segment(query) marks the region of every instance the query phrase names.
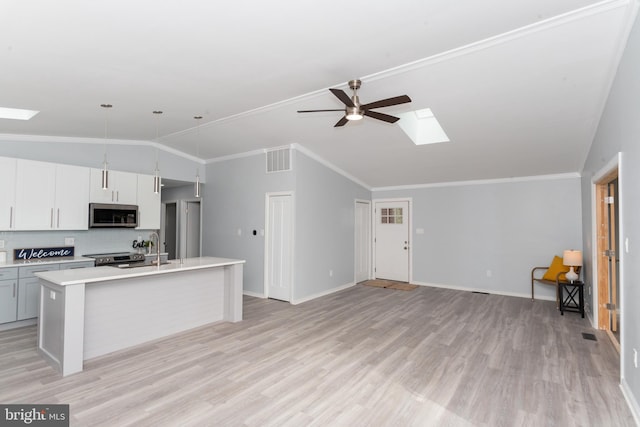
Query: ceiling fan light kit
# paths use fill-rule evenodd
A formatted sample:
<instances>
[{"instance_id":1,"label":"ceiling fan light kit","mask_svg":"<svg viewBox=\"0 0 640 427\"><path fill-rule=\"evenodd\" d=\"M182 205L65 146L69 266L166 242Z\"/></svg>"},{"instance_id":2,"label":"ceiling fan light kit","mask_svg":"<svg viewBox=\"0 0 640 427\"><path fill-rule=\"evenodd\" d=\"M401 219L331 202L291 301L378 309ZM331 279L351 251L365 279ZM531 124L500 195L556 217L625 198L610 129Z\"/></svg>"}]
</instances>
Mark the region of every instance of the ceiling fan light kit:
<instances>
[{"instance_id":1,"label":"ceiling fan light kit","mask_svg":"<svg viewBox=\"0 0 640 427\"><path fill-rule=\"evenodd\" d=\"M411 102L411 99L406 95L389 98L362 105L360 103L357 91L361 86L361 81L357 79L348 82L349 88L354 92L350 98L342 89L328 89L345 105L344 109L303 110L298 110L298 113L337 111L342 111L346 114L333 126L336 127L344 126L349 121L355 121L360 120L365 116L390 123L396 123L400 118L371 110L375 108L380 108L402 104Z\"/></svg>"},{"instance_id":2,"label":"ceiling fan light kit","mask_svg":"<svg viewBox=\"0 0 640 427\"><path fill-rule=\"evenodd\" d=\"M346 107L346 116L345 116L347 120L360 120L364 117L362 113L360 111L358 107Z\"/></svg>"}]
</instances>

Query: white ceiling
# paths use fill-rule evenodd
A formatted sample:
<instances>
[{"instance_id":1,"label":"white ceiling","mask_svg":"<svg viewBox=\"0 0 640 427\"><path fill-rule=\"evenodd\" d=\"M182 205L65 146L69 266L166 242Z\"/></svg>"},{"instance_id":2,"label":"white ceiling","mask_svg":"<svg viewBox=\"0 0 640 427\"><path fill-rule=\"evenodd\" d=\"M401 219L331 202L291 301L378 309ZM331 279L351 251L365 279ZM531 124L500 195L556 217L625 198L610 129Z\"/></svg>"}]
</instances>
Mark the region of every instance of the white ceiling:
<instances>
[{"instance_id":1,"label":"white ceiling","mask_svg":"<svg viewBox=\"0 0 640 427\"><path fill-rule=\"evenodd\" d=\"M221 2L198 0L165 1L5 0L0 18L0 106L41 110L31 122L0 120L0 134L16 134L103 138L105 115L99 104L110 103L114 106L108 114L109 138L153 141L157 132L153 109L165 111L158 121L161 143L199 158L213 159L296 142L368 186L379 187L579 172L586 156L637 4L634 0L406 0L388 1L298 0ZM334 86L346 89L347 80L361 78L360 100L364 103L407 93L414 102L378 110L390 114L431 107L452 142L415 147L398 126L367 118L334 129L341 113L296 114L297 109L341 108L341 104L327 89ZM205 116L198 131L193 115Z\"/></svg>"}]
</instances>

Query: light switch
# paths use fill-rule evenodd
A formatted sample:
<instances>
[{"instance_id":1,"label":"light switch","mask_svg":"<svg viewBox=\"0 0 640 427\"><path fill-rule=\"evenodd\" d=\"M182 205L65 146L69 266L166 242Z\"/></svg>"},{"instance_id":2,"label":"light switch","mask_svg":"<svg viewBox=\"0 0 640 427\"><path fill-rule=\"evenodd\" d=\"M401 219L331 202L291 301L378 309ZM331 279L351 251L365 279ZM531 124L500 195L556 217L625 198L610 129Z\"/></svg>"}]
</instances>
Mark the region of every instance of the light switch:
<instances>
[{"instance_id":1,"label":"light switch","mask_svg":"<svg viewBox=\"0 0 640 427\"><path fill-rule=\"evenodd\" d=\"M242 230L243 229L239 228L237 230L237 235L240 236L242 235Z\"/></svg>"},{"instance_id":2,"label":"light switch","mask_svg":"<svg viewBox=\"0 0 640 427\"><path fill-rule=\"evenodd\" d=\"M416 230L416 234L420 235L424 234L424 229L422 228L417 228Z\"/></svg>"},{"instance_id":3,"label":"light switch","mask_svg":"<svg viewBox=\"0 0 640 427\"><path fill-rule=\"evenodd\" d=\"M56 299L56 295L54 291L50 291L50 298L51 300L55 300Z\"/></svg>"},{"instance_id":4,"label":"light switch","mask_svg":"<svg viewBox=\"0 0 640 427\"><path fill-rule=\"evenodd\" d=\"M72 237L66 237L65 240L65 245L67 246L71 246L75 244L75 239Z\"/></svg>"}]
</instances>

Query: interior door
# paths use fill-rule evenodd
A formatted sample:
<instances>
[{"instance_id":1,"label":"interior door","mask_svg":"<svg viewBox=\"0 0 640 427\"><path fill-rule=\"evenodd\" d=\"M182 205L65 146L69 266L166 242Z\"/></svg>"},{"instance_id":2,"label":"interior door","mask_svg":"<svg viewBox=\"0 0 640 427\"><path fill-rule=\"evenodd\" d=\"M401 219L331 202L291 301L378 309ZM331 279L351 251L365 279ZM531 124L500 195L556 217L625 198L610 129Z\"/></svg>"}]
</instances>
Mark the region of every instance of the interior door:
<instances>
[{"instance_id":1,"label":"interior door","mask_svg":"<svg viewBox=\"0 0 640 427\"><path fill-rule=\"evenodd\" d=\"M618 208L619 204L618 193L618 176L616 171L612 174L607 176L596 185L596 199L598 204L596 212L598 228L597 237L597 272L598 308L598 327L606 331L619 351L621 325L620 320L620 303L618 287L619 283L619 241L618 234L619 224L618 219L619 215Z\"/></svg>"},{"instance_id":2,"label":"interior door","mask_svg":"<svg viewBox=\"0 0 640 427\"><path fill-rule=\"evenodd\" d=\"M266 248L265 265L266 291L269 298L285 301L291 301L292 276L293 236L293 194L267 194L266 238L265 242Z\"/></svg>"},{"instance_id":3,"label":"interior door","mask_svg":"<svg viewBox=\"0 0 640 427\"><path fill-rule=\"evenodd\" d=\"M177 233L177 202L165 203L164 228L163 226L164 234L163 238L164 244L164 251L168 253L168 259L176 259Z\"/></svg>"},{"instance_id":4,"label":"interior door","mask_svg":"<svg viewBox=\"0 0 640 427\"><path fill-rule=\"evenodd\" d=\"M609 302L607 307L609 315L609 329L612 334L614 339L619 343L620 337L619 319L618 286L619 268L618 255L619 251L617 234L618 224L618 205L617 201L618 195L617 189L619 184L616 179L607 184L608 196L608 205L609 211L608 220L609 236L607 244L607 255L609 266L609 281L608 285L609 289Z\"/></svg>"},{"instance_id":5,"label":"interior door","mask_svg":"<svg viewBox=\"0 0 640 427\"><path fill-rule=\"evenodd\" d=\"M392 202L375 202L375 211L376 224L375 229L375 277L385 279L405 282L409 282L409 201L394 201Z\"/></svg>"},{"instance_id":6,"label":"interior door","mask_svg":"<svg viewBox=\"0 0 640 427\"><path fill-rule=\"evenodd\" d=\"M356 201L355 206L355 282L358 283L369 279L370 271L371 223L371 211L369 202L361 201Z\"/></svg>"}]
</instances>

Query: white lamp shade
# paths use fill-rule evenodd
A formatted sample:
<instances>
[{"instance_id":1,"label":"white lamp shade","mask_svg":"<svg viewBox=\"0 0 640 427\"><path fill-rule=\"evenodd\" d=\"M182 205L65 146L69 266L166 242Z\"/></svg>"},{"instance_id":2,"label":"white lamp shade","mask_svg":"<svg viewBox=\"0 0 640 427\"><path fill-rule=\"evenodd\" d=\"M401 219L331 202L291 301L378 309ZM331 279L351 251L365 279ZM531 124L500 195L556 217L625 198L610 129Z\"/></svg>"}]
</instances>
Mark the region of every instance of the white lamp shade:
<instances>
[{"instance_id":1,"label":"white lamp shade","mask_svg":"<svg viewBox=\"0 0 640 427\"><path fill-rule=\"evenodd\" d=\"M563 253L563 264L567 266L582 266L583 262L582 251L576 250L565 250Z\"/></svg>"}]
</instances>

